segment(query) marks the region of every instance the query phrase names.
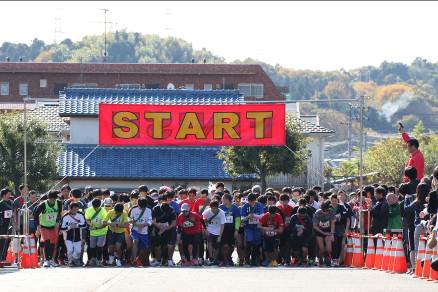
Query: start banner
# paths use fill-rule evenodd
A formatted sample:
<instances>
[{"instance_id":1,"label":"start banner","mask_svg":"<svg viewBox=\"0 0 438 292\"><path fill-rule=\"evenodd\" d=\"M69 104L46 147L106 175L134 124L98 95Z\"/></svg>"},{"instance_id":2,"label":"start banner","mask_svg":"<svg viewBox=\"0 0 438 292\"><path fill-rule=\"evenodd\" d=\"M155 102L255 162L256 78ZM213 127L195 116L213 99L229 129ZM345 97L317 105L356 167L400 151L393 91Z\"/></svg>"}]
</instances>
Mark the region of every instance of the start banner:
<instances>
[{"instance_id":1,"label":"start banner","mask_svg":"<svg viewBox=\"0 0 438 292\"><path fill-rule=\"evenodd\" d=\"M228 146L232 145L245 146L272 146L285 144L285 104L249 105L244 104L234 105L152 105L130 104L99 104L99 145L114 145L127 146L131 145L156 146L188 145L195 146L207 145L212 146Z\"/></svg>"}]
</instances>

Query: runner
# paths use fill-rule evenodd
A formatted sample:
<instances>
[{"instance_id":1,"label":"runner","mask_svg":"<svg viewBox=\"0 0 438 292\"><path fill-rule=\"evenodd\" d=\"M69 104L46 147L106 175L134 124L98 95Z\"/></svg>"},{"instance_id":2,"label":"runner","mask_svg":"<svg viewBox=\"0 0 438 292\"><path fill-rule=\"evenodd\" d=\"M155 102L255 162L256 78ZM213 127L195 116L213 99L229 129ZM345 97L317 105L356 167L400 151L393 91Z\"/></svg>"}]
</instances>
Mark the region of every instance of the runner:
<instances>
[{"instance_id":1,"label":"runner","mask_svg":"<svg viewBox=\"0 0 438 292\"><path fill-rule=\"evenodd\" d=\"M291 217L290 226L290 230L292 242L292 246L294 257L297 261L296 260L296 265L302 265L307 268L308 264L308 260L309 248L312 243L311 236L312 238L312 220L309 216L305 207L299 207L298 212Z\"/></svg>"},{"instance_id":2,"label":"runner","mask_svg":"<svg viewBox=\"0 0 438 292\"><path fill-rule=\"evenodd\" d=\"M147 199L143 198L139 198L137 206L132 207L129 213L129 217L131 220L131 237L133 242L132 251L132 256L131 260L134 265L138 267L149 266L149 244L148 229L152 224L152 213L151 209L147 207L148 205Z\"/></svg>"},{"instance_id":3,"label":"runner","mask_svg":"<svg viewBox=\"0 0 438 292\"><path fill-rule=\"evenodd\" d=\"M332 244L334 240L335 222L336 220L334 212L331 208L331 203L328 199L321 204L321 208L314 214L313 219L313 228L315 232L318 249L319 254L318 259L319 266L322 267L325 261L326 266L331 266L332 252Z\"/></svg>"},{"instance_id":4,"label":"runner","mask_svg":"<svg viewBox=\"0 0 438 292\"><path fill-rule=\"evenodd\" d=\"M337 267L340 265L340 256L344 248L344 241L346 234L346 230L348 230L350 225L350 215L347 208L339 204L339 200L337 195L333 194L330 198L331 203L331 207L334 211L336 220L335 225L335 229L333 247L333 258L331 264L332 266Z\"/></svg>"},{"instance_id":5,"label":"runner","mask_svg":"<svg viewBox=\"0 0 438 292\"><path fill-rule=\"evenodd\" d=\"M15 219L15 215L13 211L13 201L11 200L12 196L12 193L9 189L5 188L0 191L0 235L12 235L12 227ZM10 239L0 238L0 263L6 259L8 247L9 247Z\"/></svg>"},{"instance_id":6,"label":"runner","mask_svg":"<svg viewBox=\"0 0 438 292\"><path fill-rule=\"evenodd\" d=\"M43 267L57 267L58 265L52 260L55 248L58 238L59 226L60 218L61 220L62 202L57 198L60 192L56 190L53 190L48 193L48 199L41 202L35 210L33 215L37 226L36 234L41 236L41 241L44 245L44 259Z\"/></svg>"},{"instance_id":7,"label":"runner","mask_svg":"<svg viewBox=\"0 0 438 292\"><path fill-rule=\"evenodd\" d=\"M238 258L239 258L238 263L239 267L244 265L245 254L244 237L244 230L241 218L239 218L240 225L238 231L236 242ZM234 195L233 199L233 203L237 206L239 210L239 214L241 214L241 210L243 205L242 202L242 195L241 193L237 191Z\"/></svg>"},{"instance_id":8,"label":"runner","mask_svg":"<svg viewBox=\"0 0 438 292\"><path fill-rule=\"evenodd\" d=\"M181 206L186 203L187 204L189 205L191 213L192 212L197 212L199 215L198 211L200 210L195 210L195 204L197 192L197 190L193 188L192 188L186 193L188 194L188 198L180 202L180 206ZM184 193L183 189L180 193L180 195L182 191Z\"/></svg>"},{"instance_id":9,"label":"runner","mask_svg":"<svg viewBox=\"0 0 438 292\"><path fill-rule=\"evenodd\" d=\"M124 207L123 203L116 203L113 208L107 214L104 220L104 225L110 227L107 234L108 244L108 249L109 259L108 264L113 266L115 258L115 263L117 267L122 267L122 247L125 240L125 230L129 225L128 214L124 211Z\"/></svg>"},{"instance_id":10,"label":"runner","mask_svg":"<svg viewBox=\"0 0 438 292\"><path fill-rule=\"evenodd\" d=\"M280 205L278 206L279 210L284 222L284 230L280 237L280 257L284 266L289 266L291 262L291 246L290 241L291 233L290 222L293 210L292 206L289 204L290 200L289 196L286 194L280 195Z\"/></svg>"},{"instance_id":11,"label":"runner","mask_svg":"<svg viewBox=\"0 0 438 292\"><path fill-rule=\"evenodd\" d=\"M198 245L201 240L202 232L202 224L201 217L195 212L191 212L189 204L184 203L181 207L182 213L177 217L178 237L177 242L178 242L183 266L198 265L197 255Z\"/></svg>"},{"instance_id":12,"label":"runner","mask_svg":"<svg viewBox=\"0 0 438 292\"><path fill-rule=\"evenodd\" d=\"M279 236L283 231L284 225L283 220L281 216L278 212L278 208L273 205L270 205L267 211L260 219L258 224L258 228L262 230L263 236L263 249L266 253L266 257L264 262L261 264L264 266L274 267L278 267L278 261L277 263L278 254L279 240Z\"/></svg>"},{"instance_id":13,"label":"runner","mask_svg":"<svg viewBox=\"0 0 438 292\"><path fill-rule=\"evenodd\" d=\"M69 204L69 211L62 217L60 230L62 231L62 235L65 242L67 251L68 263L69 267L82 266L82 229L86 227L86 223L84 215L79 211L79 203L74 202Z\"/></svg>"},{"instance_id":14,"label":"runner","mask_svg":"<svg viewBox=\"0 0 438 292\"><path fill-rule=\"evenodd\" d=\"M159 196L159 204L153 208L152 213L153 222L152 237L151 237L155 251L155 260L151 262L151 266L167 266L174 267L175 265L169 257L173 248L172 245L173 230L176 225L176 215L174 210L168 203L168 197L166 193Z\"/></svg>"},{"instance_id":15,"label":"runner","mask_svg":"<svg viewBox=\"0 0 438 292\"><path fill-rule=\"evenodd\" d=\"M240 209L236 205L231 202L233 197L229 194L224 194L222 198L222 204L218 207L225 212L225 221L224 228L221 239L222 261L222 266L234 266L234 263L232 259L232 256L234 249L235 244L239 237L239 232L241 220L240 213Z\"/></svg>"},{"instance_id":16,"label":"runner","mask_svg":"<svg viewBox=\"0 0 438 292\"><path fill-rule=\"evenodd\" d=\"M242 207L241 212L241 219L244 225L245 245L246 252L245 257L245 266L260 266L260 249L262 242L261 232L258 228L258 223L259 219L263 216L263 208L262 204L256 201L257 195L251 192L248 196L248 202Z\"/></svg>"},{"instance_id":17,"label":"runner","mask_svg":"<svg viewBox=\"0 0 438 292\"><path fill-rule=\"evenodd\" d=\"M105 246L108 227L105 225L104 221L107 215L107 211L101 206L102 202L99 198L95 198L91 203L92 206L88 208L85 213L85 218L90 230L90 247L88 255L88 259L87 266L103 266L103 247Z\"/></svg>"},{"instance_id":18,"label":"runner","mask_svg":"<svg viewBox=\"0 0 438 292\"><path fill-rule=\"evenodd\" d=\"M220 265L218 260L220 249L220 245L225 223L225 212L219 208L219 202L215 200L210 203L209 208L205 210L202 214L206 227L207 238L208 248L208 254L209 258L207 261L207 265Z\"/></svg>"},{"instance_id":19,"label":"runner","mask_svg":"<svg viewBox=\"0 0 438 292\"><path fill-rule=\"evenodd\" d=\"M169 246L169 258L168 262L169 266L176 266L173 260L173 256L174 254L177 237L177 234L176 225L171 229L172 233L172 237ZM180 205L176 202L175 197L175 191L171 190L166 192L167 196L168 203L173 209L177 218L181 212Z\"/></svg>"},{"instance_id":20,"label":"runner","mask_svg":"<svg viewBox=\"0 0 438 292\"><path fill-rule=\"evenodd\" d=\"M14 219L15 225L15 230L19 231L20 234L23 234L23 215L20 211L24 205L25 203L25 198L28 194L29 190L28 185L22 184L19 187L19 189L20 195L16 198L13 201L14 215L16 219L15 221Z\"/></svg>"}]
</instances>

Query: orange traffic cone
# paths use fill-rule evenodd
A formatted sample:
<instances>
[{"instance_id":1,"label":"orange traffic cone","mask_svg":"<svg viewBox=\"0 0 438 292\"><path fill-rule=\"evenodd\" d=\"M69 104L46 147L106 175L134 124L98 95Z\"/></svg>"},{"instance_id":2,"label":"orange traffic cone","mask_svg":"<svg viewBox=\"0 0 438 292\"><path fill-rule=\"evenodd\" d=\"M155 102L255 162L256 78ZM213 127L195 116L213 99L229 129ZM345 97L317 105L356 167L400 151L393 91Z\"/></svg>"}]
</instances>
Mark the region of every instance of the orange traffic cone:
<instances>
[{"instance_id":1,"label":"orange traffic cone","mask_svg":"<svg viewBox=\"0 0 438 292\"><path fill-rule=\"evenodd\" d=\"M426 245L426 250L424 256L424 262L422 274L421 279L428 279L431 269L431 265L432 251L433 253L432 249L429 248L427 244Z\"/></svg>"},{"instance_id":2,"label":"orange traffic cone","mask_svg":"<svg viewBox=\"0 0 438 292\"><path fill-rule=\"evenodd\" d=\"M24 238L24 239L21 256L20 259L20 268L30 268L32 267L30 253L30 246L29 241L27 237Z\"/></svg>"},{"instance_id":3,"label":"orange traffic cone","mask_svg":"<svg viewBox=\"0 0 438 292\"><path fill-rule=\"evenodd\" d=\"M353 251L353 247L351 235L349 232L347 235L347 245L345 257L344 264L344 266L348 266L347 267L351 266L352 262Z\"/></svg>"},{"instance_id":4,"label":"orange traffic cone","mask_svg":"<svg viewBox=\"0 0 438 292\"><path fill-rule=\"evenodd\" d=\"M426 238L424 237L420 237L418 251L416 257L415 273L413 276L414 278L421 277L422 275L423 268L421 264L422 259L424 258L426 245Z\"/></svg>"},{"instance_id":5,"label":"orange traffic cone","mask_svg":"<svg viewBox=\"0 0 438 292\"><path fill-rule=\"evenodd\" d=\"M30 239L30 249L31 267L34 268L38 268L39 266L39 262L38 253L37 251L35 238L32 236Z\"/></svg>"},{"instance_id":6,"label":"orange traffic cone","mask_svg":"<svg viewBox=\"0 0 438 292\"><path fill-rule=\"evenodd\" d=\"M438 271L436 271L431 268L429 277L428 281L432 281L437 280L438 282ZM437 245L433 252L433 256L431 262L433 262L438 259L438 245Z\"/></svg>"},{"instance_id":7,"label":"orange traffic cone","mask_svg":"<svg viewBox=\"0 0 438 292\"><path fill-rule=\"evenodd\" d=\"M375 259L373 269L376 270L381 268L382 264L384 249L383 245L382 236L381 234L378 234L377 244L376 246Z\"/></svg>"},{"instance_id":8,"label":"orange traffic cone","mask_svg":"<svg viewBox=\"0 0 438 292\"><path fill-rule=\"evenodd\" d=\"M367 251L364 268L371 269L374 267L376 250L375 249L374 242L374 238L372 234L371 233L368 237Z\"/></svg>"},{"instance_id":9,"label":"orange traffic cone","mask_svg":"<svg viewBox=\"0 0 438 292\"><path fill-rule=\"evenodd\" d=\"M355 234L353 244L353 250L352 267L360 268L363 267L364 263L363 252L362 254L361 243L360 234Z\"/></svg>"},{"instance_id":10,"label":"orange traffic cone","mask_svg":"<svg viewBox=\"0 0 438 292\"><path fill-rule=\"evenodd\" d=\"M402 236L398 235L396 242L395 250L394 255L395 253L394 260L394 265L391 271L394 273L406 273L407 271L407 264L402 241Z\"/></svg>"},{"instance_id":11,"label":"orange traffic cone","mask_svg":"<svg viewBox=\"0 0 438 292\"><path fill-rule=\"evenodd\" d=\"M386 272L392 272L394 265L395 255L395 251L397 243L397 238L394 234L392 238L392 243L390 247L390 252L388 268L387 267Z\"/></svg>"},{"instance_id":12,"label":"orange traffic cone","mask_svg":"<svg viewBox=\"0 0 438 292\"><path fill-rule=\"evenodd\" d=\"M15 254L13 252L12 248L11 244L12 246L12 240L11 242L8 249L6 258L6 262L10 263L10 264L14 263L15 259Z\"/></svg>"},{"instance_id":13,"label":"orange traffic cone","mask_svg":"<svg viewBox=\"0 0 438 292\"><path fill-rule=\"evenodd\" d=\"M382 264L380 268L381 271L385 271L388 269L390 256L390 250L391 244L390 235L388 234L386 234L384 249L383 257L382 260Z\"/></svg>"}]
</instances>

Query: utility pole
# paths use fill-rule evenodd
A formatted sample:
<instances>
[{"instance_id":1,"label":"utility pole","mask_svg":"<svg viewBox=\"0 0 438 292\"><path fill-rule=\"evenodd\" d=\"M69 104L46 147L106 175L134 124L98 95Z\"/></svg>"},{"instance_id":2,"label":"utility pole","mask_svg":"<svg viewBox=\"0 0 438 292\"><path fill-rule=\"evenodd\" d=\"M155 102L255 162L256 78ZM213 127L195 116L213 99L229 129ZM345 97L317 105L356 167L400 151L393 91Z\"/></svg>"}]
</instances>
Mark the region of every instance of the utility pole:
<instances>
[{"instance_id":1,"label":"utility pole","mask_svg":"<svg viewBox=\"0 0 438 292\"><path fill-rule=\"evenodd\" d=\"M348 105L349 106L348 121L347 143L348 145L348 159L351 160L352 150L352 110L353 106L350 102Z\"/></svg>"},{"instance_id":2,"label":"utility pole","mask_svg":"<svg viewBox=\"0 0 438 292\"><path fill-rule=\"evenodd\" d=\"M107 19L107 12L110 10L105 8L100 10L104 11L104 55L103 62L106 62L107 52Z\"/></svg>"},{"instance_id":3,"label":"utility pole","mask_svg":"<svg viewBox=\"0 0 438 292\"><path fill-rule=\"evenodd\" d=\"M24 185L28 186L27 185L27 106L27 102L33 100L28 96L27 96L23 98L24 114L24 122L23 120L24 128ZM28 236L29 232L29 214L28 203L29 197L27 193L26 197L23 198L24 200L25 207L23 211L23 234Z\"/></svg>"}]
</instances>

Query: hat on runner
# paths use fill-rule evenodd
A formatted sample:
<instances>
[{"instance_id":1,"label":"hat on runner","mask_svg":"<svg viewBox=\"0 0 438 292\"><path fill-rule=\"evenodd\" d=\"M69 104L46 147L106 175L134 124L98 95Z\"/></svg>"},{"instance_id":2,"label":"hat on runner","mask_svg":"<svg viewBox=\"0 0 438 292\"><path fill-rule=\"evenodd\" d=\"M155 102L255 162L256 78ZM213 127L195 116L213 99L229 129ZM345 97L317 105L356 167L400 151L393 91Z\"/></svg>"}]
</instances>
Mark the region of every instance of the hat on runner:
<instances>
[{"instance_id":1,"label":"hat on runner","mask_svg":"<svg viewBox=\"0 0 438 292\"><path fill-rule=\"evenodd\" d=\"M161 186L159 189L159 191L165 190L166 191L171 191L172 189L170 187L166 186Z\"/></svg>"},{"instance_id":2,"label":"hat on runner","mask_svg":"<svg viewBox=\"0 0 438 292\"><path fill-rule=\"evenodd\" d=\"M182 203L181 210L182 211L190 211L190 207L189 204L185 203L183 205Z\"/></svg>"},{"instance_id":3,"label":"hat on runner","mask_svg":"<svg viewBox=\"0 0 438 292\"><path fill-rule=\"evenodd\" d=\"M104 201L104 206L112 206L113 202L114 201L110 198L105 198Z\"/></svg>"},{"instance_id":4,"label":"hat on runner","mask_svg":"<svg viewBox=\"0 0 438 292\"><path fill-rule=\"evenodd\" d=\"M261 192L261 186L259 185L254 185L252 188L252 192L255 193L260 194Z\"/></svg>"}]
</instances>

